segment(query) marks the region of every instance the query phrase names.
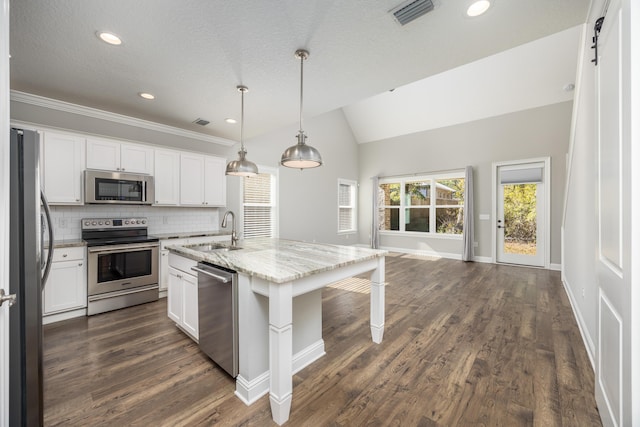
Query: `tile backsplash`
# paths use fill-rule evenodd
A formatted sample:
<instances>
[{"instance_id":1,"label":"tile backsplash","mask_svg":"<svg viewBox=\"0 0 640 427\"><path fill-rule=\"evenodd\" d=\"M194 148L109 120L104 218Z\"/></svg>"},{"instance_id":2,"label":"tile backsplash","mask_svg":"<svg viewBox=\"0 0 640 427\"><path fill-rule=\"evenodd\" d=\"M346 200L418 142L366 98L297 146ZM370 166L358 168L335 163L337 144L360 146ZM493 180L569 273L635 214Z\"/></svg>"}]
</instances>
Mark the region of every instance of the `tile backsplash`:
<instances>
[{"instance_id":1,"label":"tile backsplash","mask_svg":"<svg viewBox=\"0 0 640 427\"><path fill-rule=\"evenodd\" d=\"M149 206L121 205L112 206L108 205L86 205L82 206L51 206L51 211L55 240L81 239L81 218L112 218L145 217L148 221L148 232L151 236L155 233L189 232L210 231L219 231L219 219L224 212L219 213L219 208L154 207Z\"/></svg>"}]
</instances>

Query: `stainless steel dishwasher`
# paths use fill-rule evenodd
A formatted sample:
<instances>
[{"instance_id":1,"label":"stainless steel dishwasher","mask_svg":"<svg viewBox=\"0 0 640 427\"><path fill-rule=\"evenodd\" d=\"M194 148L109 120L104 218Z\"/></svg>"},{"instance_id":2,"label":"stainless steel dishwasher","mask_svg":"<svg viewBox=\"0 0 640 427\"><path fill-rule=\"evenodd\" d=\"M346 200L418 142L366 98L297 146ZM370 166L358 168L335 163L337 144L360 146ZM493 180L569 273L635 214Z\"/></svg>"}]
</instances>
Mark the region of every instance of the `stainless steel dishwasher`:
<instances>
[{"instance_id":1,"label":"stainless steel dishwasher","mask_svg":"<svg viewBox=\"0 0 640 427\"><path fill-rule=\"evenodd\" d=\"M191 269L198 272L199 347L205 353L219 366L235 378L238 374L238 326L237 275L235 271L201 262Z\"/></svg>"}]
</instances>

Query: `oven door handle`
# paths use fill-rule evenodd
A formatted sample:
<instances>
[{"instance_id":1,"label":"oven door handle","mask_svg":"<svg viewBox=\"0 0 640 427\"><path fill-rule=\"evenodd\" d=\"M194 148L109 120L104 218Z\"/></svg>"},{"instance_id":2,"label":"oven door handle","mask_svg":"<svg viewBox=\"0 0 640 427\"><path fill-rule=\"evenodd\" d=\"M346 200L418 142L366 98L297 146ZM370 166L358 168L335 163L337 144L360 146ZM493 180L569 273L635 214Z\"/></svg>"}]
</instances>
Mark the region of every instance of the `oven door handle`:
<instances>
[{"instance_id":1,"label":"oven door handle","mask_svg":"<svg viewBox=\"0 0 640 427\"><path fill-rule=\"evenodd\" d=\"M88 250L89 253L101 253L105 254L119 252L128 252L143 249L151 249L159 247L159 244L148 244L136 245L130 244L114 246L109 246L89 247Z\"/></svg>"}]
</instances>

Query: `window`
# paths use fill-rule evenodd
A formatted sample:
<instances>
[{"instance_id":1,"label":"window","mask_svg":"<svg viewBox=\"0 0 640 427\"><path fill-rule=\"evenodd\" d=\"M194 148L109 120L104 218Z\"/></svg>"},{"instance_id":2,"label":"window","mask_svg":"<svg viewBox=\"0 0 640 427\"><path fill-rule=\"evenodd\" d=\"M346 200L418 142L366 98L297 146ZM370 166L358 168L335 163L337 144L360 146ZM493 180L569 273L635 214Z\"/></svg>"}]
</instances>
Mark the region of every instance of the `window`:
<instances>
[{"instance_id":1,"label":"window","mask_svg":"<svg viewBox=\"0 0 640 427\"><path fill-rule=\"evenodd\" d=\"M338 182L338 233L352 233L357 231L356 220L357 183L354 181L339 179Z\"/></svg>"},{"instance_id":2,"label":"window","mask_svg":"<svg viewBox=\"0 0 640 427\"><path fill-rule=\"evenodd\" d=\"M383 231L396 232L412 232L427 233L433 235L461 235L463 230L464 202L464 171L441 175L430 175L401 178L387 178L379 180L378 205L379 229Z\"/></svg>"},{"instance_id":3,"label":"window","mask_svg":"<svg viewBox=\"0 0 640 427\"><path fill-rule=\"evenodd\" d=\"M247 239L261 237L277 237L276 198L276 170L270 171L268 168L260 167L261 173L254 177L248 178L243 178L243 200L244 238Z\"/></svg>"}]
</instances>

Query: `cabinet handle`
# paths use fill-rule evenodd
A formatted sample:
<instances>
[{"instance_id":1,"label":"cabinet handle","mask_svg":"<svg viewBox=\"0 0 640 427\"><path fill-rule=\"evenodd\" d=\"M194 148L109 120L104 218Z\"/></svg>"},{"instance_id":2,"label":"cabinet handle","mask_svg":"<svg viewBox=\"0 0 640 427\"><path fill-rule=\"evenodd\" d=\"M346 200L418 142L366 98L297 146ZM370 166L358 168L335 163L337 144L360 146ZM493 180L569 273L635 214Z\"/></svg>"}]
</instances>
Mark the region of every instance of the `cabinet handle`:
<instances>
[{"instance_id":1,"label":"cabinet handle","mask_svg":"<svg viewBox=\"0 0 640 427\"><path fill-rule=\"evenodd\" d=\"M78 266L82 266L83 264L84 263L79 263Z\"/></svg>"},{"instance_id":2,"label":"cabinet handle","mask_svg":"<svg viewBox=\"0 0 640 427\"><path fill-rule=\"evenodd\" d=\"M66 254L61 255L65 258L69 255L65 253Z\"/></svg>"},{"instance_id":3,"label":"cabinet handle","mask_svg":"<svg viewBox=\"0 0 640 427\"><path fill-rule=\"evenodd\" d=\"M80 200L81 199L76 199L76 202L79 202Z\"/></svg>"}]
</instances>

